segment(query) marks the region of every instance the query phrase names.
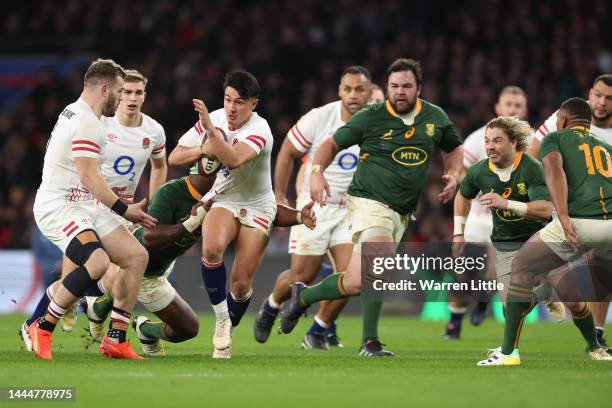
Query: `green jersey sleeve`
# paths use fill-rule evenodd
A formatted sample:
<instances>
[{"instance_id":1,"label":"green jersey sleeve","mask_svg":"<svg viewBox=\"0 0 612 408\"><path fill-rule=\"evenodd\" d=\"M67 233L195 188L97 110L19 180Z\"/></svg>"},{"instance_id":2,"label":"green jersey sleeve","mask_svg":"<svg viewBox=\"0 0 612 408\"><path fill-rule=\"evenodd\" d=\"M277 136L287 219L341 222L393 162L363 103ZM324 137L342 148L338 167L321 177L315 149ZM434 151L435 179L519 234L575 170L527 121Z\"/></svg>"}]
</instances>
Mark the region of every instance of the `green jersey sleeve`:
<instances>
[{"instance_id":1,"label":"green jersey sleeve","mask_svg":"<svg viewBox=\"0 0 612 408\"><path fill-rule=\"evenodd\" d=\"M542 141L539 152L539 159L541 160L549 153L555 151L560 153L560 132L554 132L545 136Z\"/></svg>"},{"instance_id":2,"label":"green jersey sleeve","mask_svg":"<svg viewBox=\"0 0 612 408\"><path fill-rule=\"evenodd\" d=\"M456 147L461 145L462 141L460 137L458 132L450 120L445 112L441 110L440 114L441 116L441 123L442 131L439 136L438 140L435 140L436 143L441 150L448 153L455 149Z\"/></svg>"},{"instance_id":3,"label":"green jersey sleeve","mask_svg":"<svg viewBox=\"0 0 612 408\"><path fill-rule=\"evenodd\" d=\"M545 182L544 173L543 167L541 163L534 160L530 169L530 173L529 177L530 181L528 188L528 193L529 201L542 200L551 200L550 195Z\"/></svg>"},{"instance_id":4,"label":"green jersey sleeve","mask_svg":"<svg viewBox=\"0 0 612 408\"><path fill-rule=\"evenodd\" d=\"M148 208L147 213L157 219L159 224L169 225L174 224L174 214L173 201L171 195L173 194L167 186L165 190L163 185L154 195Z\"/></svg>"},{"instance_id":5,"label":"green jersey sleeve","mask_svg":"<svg viewBox=\"0 0 612 408\"><path fill-rule=\"evenodd\" d=\"M473 199L477 196L481 189L476 185L476 178L478 165L475 165L468 168L467 173L464 179L461 183L460 188L460 194L468 199Z\"/></svg>"},{"instance_id":6,"label":"green jersey sleeve","mask_svg":"<svg viewBox=\"0 0 612 408\"><path fill-rule=\"evenodd\" d=\"M349 121L335 132L333 136L334 140L341 150L357 144L360 145L366 132L369 117L371 112L368 108L364 108L353 115Z\"/></svg>"}]
</instances>

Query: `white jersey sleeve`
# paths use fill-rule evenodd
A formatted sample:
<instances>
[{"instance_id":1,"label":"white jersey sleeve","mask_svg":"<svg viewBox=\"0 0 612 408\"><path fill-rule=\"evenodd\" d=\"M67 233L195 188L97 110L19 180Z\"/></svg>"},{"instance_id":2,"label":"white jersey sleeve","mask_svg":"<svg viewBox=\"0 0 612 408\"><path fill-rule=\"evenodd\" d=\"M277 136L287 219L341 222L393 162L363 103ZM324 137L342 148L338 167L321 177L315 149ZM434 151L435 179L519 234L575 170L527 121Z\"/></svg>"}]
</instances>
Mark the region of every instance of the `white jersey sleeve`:
<instances>
[{"instance_id":1,"label":"white jersey sleeve","mask_svg":"<svg viewBox=\"0 0 612 408\"><path fill-rule=\"evenodd\" d=\"M241 137L237 137L238 142L242 142L245 143L255 151L257 156L260 154L268 143L272 144L273 140L270 133L266 132L257 132L261 134L254 134Z\"/></svg>"},{"instance_id":2,"label":"white jersey sleeve","mask_svg":"<svg viewBox=\"0 0 612 408\"><path fill-rule=\"evenodd\" d=\"M463 165L468 168L487 157L486 153L484 137L485 135L485 128L484 126L471 133L465 140L463 144Z\"/></svg>"},{"instance_id":3,"label":"white jersey sleeve","mask_svg":"<svg viewBox=\"0 0 612 408\"><path fill-rule=\"evenodd\" d=\"M166 156L166 152L165 146L166 142L166 137L165 132L163 126L151 118L153 125L155 141L156 142L154 146L151 154L151 158L158 159Z\"/></svg>"},{"instance_id":4,"label":"white jersey sleeve","mask_svg":"<svg viewBox=\"0 0 612 408\"><path fill-rule=\"evenodd\" d=\"M99 159L101 154L102 148L105 143L105 136L99 120L95 120L95 117L87 117L76 122L74 128L74 132L72 136L72 158L81 157Z\"/></svg>"},{"instance_id":5,"label":"white jersey sleeve","mask_svg":"<svg viewBox=\"0 0 612 408\"><path fill-rule=\"evenodd\" d=\"M532 138L534 137L541 142L544 137L548 134L556 131L557 129L556 123L557 119L557 115L558 111L556 111L532 134Z\"/></svg>"},{"instance_id":6,"label":"white jersey sleeve","mask_svg":"<svg viewBox=\"0 0 612 408\"><path fill-rule=\"evenodd\" d=\"M320 110L314 109L303 116L300 119L289 131L287 134L288 139L296 149L302 153L306 153L311 148L316 136L317 129L316 122L317 124Z\"/></svg>"},{"instance_id":7,"label":"white jersey sleeve","mask_svg":"<svg viewBox=\"0 0 612 408\"><path fill-rule=\"evenodd\" d=\"M202 136L204 132L200 123L198 119L191 129L190 129L181 136L177 144L184 147L192 147L201 146Z\"/></svg>"}]
</instances>

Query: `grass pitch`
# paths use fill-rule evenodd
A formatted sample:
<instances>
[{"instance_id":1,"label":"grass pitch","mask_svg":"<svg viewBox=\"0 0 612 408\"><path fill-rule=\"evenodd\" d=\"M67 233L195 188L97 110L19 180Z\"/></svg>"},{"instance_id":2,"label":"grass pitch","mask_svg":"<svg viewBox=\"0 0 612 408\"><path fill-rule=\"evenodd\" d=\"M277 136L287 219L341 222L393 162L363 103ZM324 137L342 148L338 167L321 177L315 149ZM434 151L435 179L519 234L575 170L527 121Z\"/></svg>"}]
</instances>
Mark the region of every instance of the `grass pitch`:
<instances>
[{"instance_id":1,"label":"grass pitch","mask_svg":"<svg viewBox=\"0 0 612 408\"><path fill-rule=\"evenodd\" d=\"M182 344L166 344L167 356L140 361L121 361L104 359L97 354L97 344L85 349L84 329L86 322L82 315L74 332L64 333L58 329L53 342L54 361L38 361L25 351L16 334L24 315L0 316L0 387L76 387L76 401L65 404L87 407L107 406L154 407L272 407L409 406L456 407L517 406L560 407L567 406L610 407L612 396L612 363L589 361L584 352L584 345L579 333L572 324L539 323L525 326L521 341L522 366L516 367L475 367L476 361L485 357L486 349L500 344L503 328L501 324L489 321L476 329L465 322L462 341L449 342L441 340L444 324L410 318L382 316L380 337L397 356L386 359L365 359L357 356L361 326L359 317L343 316L338 323L339 333L345 345L344 349L324 351L300 350L301 338L311 321L303 318L292 335L274 335L263 345L256 343L252 336L253 316L246 316L234 339L232 360L211 360L213 315L201 315L200 337ZM128 333L137 351L141 351L134 332ZM18 406L46 406L50 403L19 403Z\"/></svg>"}]
</instances>

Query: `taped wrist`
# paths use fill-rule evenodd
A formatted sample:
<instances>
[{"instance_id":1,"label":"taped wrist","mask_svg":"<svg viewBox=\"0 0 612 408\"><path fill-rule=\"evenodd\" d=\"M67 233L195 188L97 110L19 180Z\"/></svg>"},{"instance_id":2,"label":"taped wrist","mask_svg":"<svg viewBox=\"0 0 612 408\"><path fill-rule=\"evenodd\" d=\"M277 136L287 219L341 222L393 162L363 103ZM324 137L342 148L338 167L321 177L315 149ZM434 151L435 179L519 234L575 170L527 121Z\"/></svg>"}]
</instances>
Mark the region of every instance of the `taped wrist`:
<instances>
[{"instance_id":1,"label":"taped wrist","mask_svg":"<svg viewBox=\"0 0 612 408\"><path fill-rule=\"evenodd\" d=\"M527 203L512 200L508 200L507 207L507 209L514 211L518 216L524 216L527 212L528 211L528 207Z\"/></svg>"},{"instance_id":2,"label":"taped wrist","mask_svg":"<svg viewBox=\"0 0 612 408\"><path fill-rule=\"evenodd\" d=\"M185 229L190 233L194 231L200 227L206 214L206 210L201 206L196 209L196 215L190 215L190 217L182 223Z\"/></svg>"},{"instance_id":3,"label":"taped wrist","mask_svg":"<svg viewBox=\"0 0 612 408\"><path fill-rule=\"evenodd\" d=\"M128 208L128 206L119 199L116 201L111 208L111 210L121 216L122 216L127 212Z\"/></svg>"}]
</instances>

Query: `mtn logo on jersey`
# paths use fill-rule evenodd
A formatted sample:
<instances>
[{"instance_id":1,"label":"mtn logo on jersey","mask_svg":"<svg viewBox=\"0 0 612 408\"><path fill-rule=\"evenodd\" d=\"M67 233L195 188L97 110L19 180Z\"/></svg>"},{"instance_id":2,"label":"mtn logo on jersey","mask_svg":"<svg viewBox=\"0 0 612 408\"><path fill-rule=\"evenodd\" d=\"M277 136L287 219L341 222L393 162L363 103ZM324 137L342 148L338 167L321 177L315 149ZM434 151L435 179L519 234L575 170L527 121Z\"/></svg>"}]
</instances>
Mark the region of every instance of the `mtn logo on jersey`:
<instances>
[{"instance_id":1,"label":"mtn logo on jersey","mask_svg":"<svg viewBox=\"0 0 612 408\"><path fill-rule=\"evenodd\" d=\"M404 166L417 166L422 164L427 161L428 157L428 153L424 150L413 146L406 146L395 149L392 153L391 156L394 161Z\"/></svg>"},{"instance_id":2,"label":"mtn logo on jersey","mask_svg":"<svg viewBox=\"0 0 612 408\"><path fill-rule=\"evenodd\" d=\"M518 216L514 211L506 209L496 209L495 211L495 215L500 219L506 222L515 222L520 221L524 219L524 217Z\"/></svg>"},{"instance_id":3,"label":"mtn logo on jersey","mask_svg":"<svg viewBox=\"0 0 612 408\"><path fill-rule=\"evenodd\" d=\"M148 137L144 137L142 140L142 148L146 150L150 148L150 139Z\"/></svg>"}]
</instances>

